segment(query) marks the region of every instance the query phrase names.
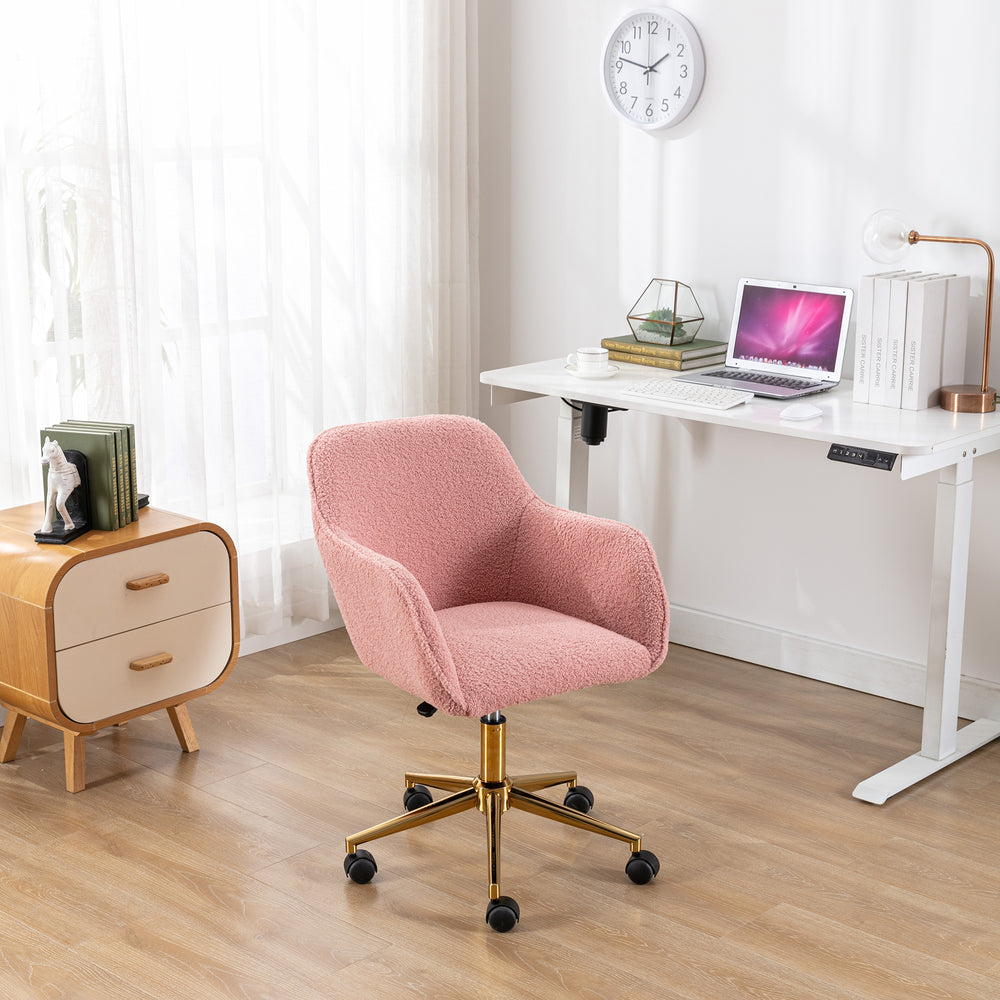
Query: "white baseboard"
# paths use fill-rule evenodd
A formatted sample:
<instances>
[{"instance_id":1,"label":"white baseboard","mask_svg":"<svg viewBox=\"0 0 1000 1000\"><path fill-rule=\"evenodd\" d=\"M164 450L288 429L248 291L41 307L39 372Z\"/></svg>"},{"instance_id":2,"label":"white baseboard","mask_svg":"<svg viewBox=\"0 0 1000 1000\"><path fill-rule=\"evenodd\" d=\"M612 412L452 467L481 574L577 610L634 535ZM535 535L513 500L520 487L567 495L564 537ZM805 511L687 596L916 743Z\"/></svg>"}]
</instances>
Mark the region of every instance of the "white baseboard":
<instances>
[{"instance_id":1,"label":"white baseboard","mask_svg":"<svg viewBox=\"0 0 1000 1000\"><path fill-rule=\"evenodd\" d=\"M762 665L916 706L924 705L924 665L881 655L815 638L781 631L688 608L671 605L670 640L679 644ZM963 676L960 704L960 716L967 719L1000 718L1000 685L990 681Z\"/></svg>"},{"instance_id":2,"label":"white baseboard","mask_svg":"<svg viewBox=\"0 0 1000 1000\"><path fill-rule=\"evenodd\" d=\"M670 642L715 653L912 705L922 706L924 702L924 664L897 659L813 637L785 632L676 605L671 605ZM1000 684L963 675L960 703L961 717L967 719L1000 718ZM244 637L239 655L246 655L342 627L343 619L336 612L327 622L307 621L268 635Z\"/></svg>"},{"instance_id":3,"label":"white baseboard","mask_svg":"<svg viewBox=\"0 0 1000 1000\"><path fill-rule=\"evenodd\" d=\"M322 622L308 620L265 635L250 635L241 638L239 656L247 655L343 627L343 620L338 611L334 609L329 620Z\"/></svg>"}]
</instances>

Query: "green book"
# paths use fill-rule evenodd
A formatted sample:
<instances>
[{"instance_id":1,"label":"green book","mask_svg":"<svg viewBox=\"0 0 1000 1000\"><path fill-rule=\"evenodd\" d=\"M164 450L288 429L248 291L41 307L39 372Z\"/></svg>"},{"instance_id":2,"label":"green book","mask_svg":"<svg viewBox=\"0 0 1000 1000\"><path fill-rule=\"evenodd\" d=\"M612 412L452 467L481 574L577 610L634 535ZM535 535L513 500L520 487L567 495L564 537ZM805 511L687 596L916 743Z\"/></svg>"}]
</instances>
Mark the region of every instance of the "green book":
<instances>
[{"instance_id":1,"label":"green book","mask_svg":"<svg viewBox=\"0 0 1000 1000\"><path fill-rule=\"evenodd\" d=\"M91 528L110 532L122 527L119 510L119 485L115 436L113 432L80 427L71 428L64 425L54 425L40 430L40 445L44 444L45 437L57 441L63 450L73 449L83 453L87 458L87 462L90 490Z\"/></svg>"},{"instance_id":2,"label":"green book","mask_svg":"<svg viewBox=\"0 0 1000 1000\"><path fill-rule=\"evenodd\" d=\"M714 355L726 355L729 343L704 339L696 339L683 344L672 345L651 343L638 341L630 334L602 339L601 346L610 351L618 351L648 355L681 361L699 357Z\"/></svg>"},{"instance_id":3,"label":"green book","mask_svg":"<svg viewBox=\"0 0 1000 1000\"><path fill-rule=\"evenodd\" d=\"M56 426L77 427L114 430L119 437L118 445L119 477L123 500L120 506L123 524L138 520L138 493L136 479L136 462L134 424L102 421L67 420Z\"/></svg>"},{"instance_id":4,"label":"green book","mask_svg":"<svg viewBox=\"0 0 1000 1000\"><path fill-rule=\"evenodd\" d=\"M76 421L64 421L54 426L57 431L83 429L87 429L112 435L114 440L115 462L117 473L117 489L119 525L123 526L132 520L129 508L125 470L125 461L123 435L119 425L102 422Z\"/></svg>"}]
</instances>

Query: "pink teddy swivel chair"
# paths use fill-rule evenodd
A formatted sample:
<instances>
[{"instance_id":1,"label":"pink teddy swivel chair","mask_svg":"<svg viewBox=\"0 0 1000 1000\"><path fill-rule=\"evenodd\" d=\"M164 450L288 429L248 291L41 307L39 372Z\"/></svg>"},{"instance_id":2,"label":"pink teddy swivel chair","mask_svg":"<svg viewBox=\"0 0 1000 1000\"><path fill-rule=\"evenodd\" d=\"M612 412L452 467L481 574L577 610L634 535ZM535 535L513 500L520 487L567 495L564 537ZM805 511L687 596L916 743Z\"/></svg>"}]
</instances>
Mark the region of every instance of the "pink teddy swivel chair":
<instances>
[{"instance_id":1,"label":"pink teddy swivel chair","mask_svg":"<svg viewBox=\"0 0 1000 1000\"><path fill-rule=\"evenodd\" d=\"M495 931L508 931L519 919L518 903L500 893L499 858L501 816L514 807L628 843L632 851L625 870L632 882L649 883L660 867L654 853L642 849L640 836L590 817L593 796L570 771L507 777L505 761L505 721L501 709L554 694L646 676L662 662L667 650L668 602L652 548L642 533L624 524L558 508L542 501L526 483L499 437L481 422L466 417L433 415L342 426L322 432L311 445L308 460L315 536L337 601L358 656L367 667L422 701L417 712L480 718L480 774L472 776L405 773L404 814L346 838L345 872L353 882L368 883L378 870L374 857L359 845L476 807L486 817L490 898L485 919ZM569 787L562 805L534 793L563 784ZM433 802L429 787L451 793Z\"/></svg>"}]
</instances>

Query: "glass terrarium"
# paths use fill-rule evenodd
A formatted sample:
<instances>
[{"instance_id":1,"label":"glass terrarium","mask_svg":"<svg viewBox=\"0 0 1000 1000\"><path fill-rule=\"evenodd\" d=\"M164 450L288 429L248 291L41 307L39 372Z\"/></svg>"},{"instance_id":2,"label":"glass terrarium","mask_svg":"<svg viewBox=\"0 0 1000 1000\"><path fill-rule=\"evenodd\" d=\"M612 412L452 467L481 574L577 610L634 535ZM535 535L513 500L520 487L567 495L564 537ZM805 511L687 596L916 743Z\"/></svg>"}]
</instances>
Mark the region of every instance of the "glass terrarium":
<instances>
[{"instance_id":1,"label":"glass terrarium","mask_svg":"<svg viewBox=\"0 0 1000 1000\"><path fill-rule=\"evenodd\" d=\"M665 345L684 344L695 339L705 319L690 286L677 281L666 279L653 279L628 313L627 320L636 341Z\"/></svg>"}]
</instances>

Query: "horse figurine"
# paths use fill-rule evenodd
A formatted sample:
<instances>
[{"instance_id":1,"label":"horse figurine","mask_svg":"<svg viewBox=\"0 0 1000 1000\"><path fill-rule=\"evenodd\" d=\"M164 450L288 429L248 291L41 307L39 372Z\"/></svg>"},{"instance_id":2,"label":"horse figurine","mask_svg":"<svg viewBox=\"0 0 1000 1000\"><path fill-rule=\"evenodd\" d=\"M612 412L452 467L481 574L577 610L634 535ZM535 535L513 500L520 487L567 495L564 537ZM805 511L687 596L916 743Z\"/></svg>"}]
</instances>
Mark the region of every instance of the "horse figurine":
<instances>
[{"instance_id":1,"label":"horse figurine","mask_svg":"<svg viewBox=\"0 0 1000 1000\"><path fill-rule=\"evenodd\" d=\"M71 493L82 481L76 466L68 461L57 441L50 441L47 436L42 448L41 463L49 466L45 518L41 529L42 533L51 533L54 513L57 509L63 520L65 529L69 531L75 528L75 524L70 516L66 507L66 502Z\"/></svg>"}]
</instances>

